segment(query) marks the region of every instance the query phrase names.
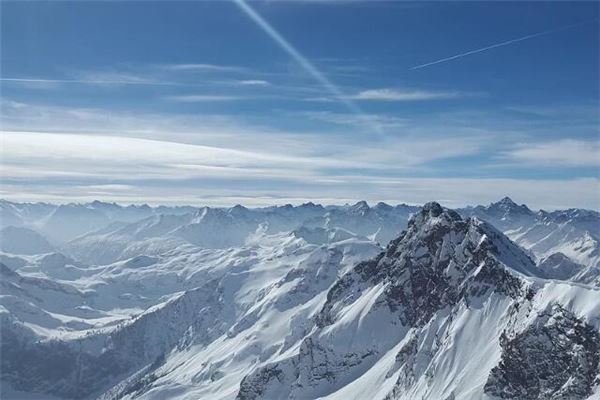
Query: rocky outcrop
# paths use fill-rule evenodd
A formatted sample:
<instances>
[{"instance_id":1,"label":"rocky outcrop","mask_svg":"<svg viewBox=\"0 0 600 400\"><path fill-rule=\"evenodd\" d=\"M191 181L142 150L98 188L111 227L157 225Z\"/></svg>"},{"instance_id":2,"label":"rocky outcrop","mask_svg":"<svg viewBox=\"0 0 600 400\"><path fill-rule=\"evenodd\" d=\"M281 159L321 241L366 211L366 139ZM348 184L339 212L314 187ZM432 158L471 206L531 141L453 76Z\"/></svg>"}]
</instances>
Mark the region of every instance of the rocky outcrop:
<instances>
[{"instance_id":1,"label":"rocky outcrop","mask_svg":"<svg viewBox=\"0 0 600 400\"><path fill-rule=\"evenodd\" d=\"M592 393L592 387L600 383L600 335L594 328L560 306L556 305L549 310L539 315L528 328L512 337L503 334L500 340L502 351L501 361L491 372L484 389L486 393L505 399L540 399L585 399Z\"/></svg>"},{"instance_id":2,"label":"rocky outcrop","mask_svg":"<svg viewBox=\"0 0 600 400\"><path fill-rule=\"evenodd\" d=\"M317 320L320 328L330 324L335 318L336 311L352 302L366 288L382 283L386 286L382 299L392 312L399 312L399 318L404 325L416 326L425 324L437 310L456 304L460 300L468 301L469 297L480 295L489 290L499 291L511 296L523 294L525 289L518 280L503 267L501 260L509 256L513 268L530 275L535 274L535 265L513 244L491 226L476 219L462 219L456 212L444 209L437 203L428 203L409 223L407 230L397 239L391 242L384 253L374 259L358 264L355 269L341 278L329 292L327 302ZM354 292L348 297L348 291Z\"/></svg>"}]
</instances>

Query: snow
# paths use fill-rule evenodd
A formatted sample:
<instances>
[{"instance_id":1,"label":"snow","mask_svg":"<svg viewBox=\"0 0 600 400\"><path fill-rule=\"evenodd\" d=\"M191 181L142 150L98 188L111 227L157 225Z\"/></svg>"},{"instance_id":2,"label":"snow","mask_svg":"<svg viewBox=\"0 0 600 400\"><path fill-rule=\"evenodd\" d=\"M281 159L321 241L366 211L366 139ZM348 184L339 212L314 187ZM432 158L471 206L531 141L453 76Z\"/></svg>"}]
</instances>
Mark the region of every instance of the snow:
<instances>
[{"instance_id":1,"label":"snow","mask_svg":"<svg viewBox=\"0 0 600 400\"><path fill-rule=\"evenodd\" d=\"M548 279L524 251L495 228L501 229L539 256L561 250L568 260L585 261L584 272L592 275L597 242L592 223L598 215L578 210L539 215L505 198L495 206L476 208L477 218L462 220L459 215L430 202L422 213L415 207L359 204L326 208L312 204L254 209L237 206L229 209L122 206L98 202L60 206L0 202L0 210L23 229L38 229L53 245L49 252L27 254L1 253L2 277L0 288L0 319L19 339L31 346L61 344L94 357L123 357L126 370L95 380L87 394L91 397L105 393L103 399L235 399L245 379L266 390L259 398L384 399L392 393L395 399L488 399L483 390L491 371L501 360L500 336L526 331L539 314L559 304L600 331L600 290L593 278L574 282L576 274ZM388 305L392 285L408 277L392 267L401 256L420 268L436 260L444 265L444 282L474 293L431 309L431 317L413 325L398 317L406 311L401 304L394 310ZM357 263L375 258L385 244L406 229L409 216L415 213L402 248L388 252L392 265L386 279L364 277L354 271ZM493 267L522 283L517 295L494 287L513 282L480 282ZM34 390L56 391L57 383L41 376L27 384ZM3 381L2 398L25 398L32 393L18 392ZM316 322L331 301L331 321L321 326ZM342 281L349 286L339 287L343 297L332 296L332 287ZM502 222L502 228L477 219L491 216ZM414 304L426 308L431 293L427 293ZM282 372L276 377L259 374L273 367ZM523 297L530 287L532 298ZM379 273L384 264L369 273ZM70 356L63 347L60 356ZM407 289L406 296L418 296ZM57 233L50 232L64 223Z\"/></svg>"}]
</instances>

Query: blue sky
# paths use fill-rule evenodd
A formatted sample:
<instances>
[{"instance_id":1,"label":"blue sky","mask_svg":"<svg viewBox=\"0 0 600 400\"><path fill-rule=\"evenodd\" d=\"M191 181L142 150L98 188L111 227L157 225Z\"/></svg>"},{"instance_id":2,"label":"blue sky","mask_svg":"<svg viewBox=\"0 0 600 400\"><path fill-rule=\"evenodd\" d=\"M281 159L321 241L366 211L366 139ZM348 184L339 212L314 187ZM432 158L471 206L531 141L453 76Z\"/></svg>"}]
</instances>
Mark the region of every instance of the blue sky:
<instances>
[{"instance_id":1,"label":"blue sky","mask_svg":"<svg viewBox=\"0 0 600 400\"><path fill-rule=\"evenodd\" d=\"M358 200L420 203L434 199L452 206L489 202L505 195L535 207L553 208L575 206L598 208L600 192L599 87L599 3L521 2L376 2L316 1L200 2L2 2L1 101L3 185L0 197L18 200L83 201L97 198L110 201L228 205L257 205L306 202L341 203Z\"/></svg>"}]
</instances>

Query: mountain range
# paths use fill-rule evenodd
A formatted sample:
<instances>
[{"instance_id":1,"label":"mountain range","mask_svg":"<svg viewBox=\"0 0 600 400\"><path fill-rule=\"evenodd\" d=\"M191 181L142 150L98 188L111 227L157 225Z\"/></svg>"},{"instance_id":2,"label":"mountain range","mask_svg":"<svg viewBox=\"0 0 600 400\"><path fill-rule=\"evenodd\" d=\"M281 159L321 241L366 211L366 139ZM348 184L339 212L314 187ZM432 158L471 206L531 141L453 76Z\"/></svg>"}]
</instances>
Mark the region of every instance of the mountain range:
<instances>
[{"instance_id":1,"label":"mountain range","mask_svg":"<svg viewBox=\"0 0 600 400\"><path fill-rule=\"evenodd\" d=\"M311 203L251 209L239 205L231 208L123 206L99 202L63 205L0 201L0 300L1 398L126 399L582 399L600 396L600 213L589 210L534 211L505 198L489 205L450 210L434 202L420 206L359 203L341 206L322 206Z\"/></svg>"}]
</instances>

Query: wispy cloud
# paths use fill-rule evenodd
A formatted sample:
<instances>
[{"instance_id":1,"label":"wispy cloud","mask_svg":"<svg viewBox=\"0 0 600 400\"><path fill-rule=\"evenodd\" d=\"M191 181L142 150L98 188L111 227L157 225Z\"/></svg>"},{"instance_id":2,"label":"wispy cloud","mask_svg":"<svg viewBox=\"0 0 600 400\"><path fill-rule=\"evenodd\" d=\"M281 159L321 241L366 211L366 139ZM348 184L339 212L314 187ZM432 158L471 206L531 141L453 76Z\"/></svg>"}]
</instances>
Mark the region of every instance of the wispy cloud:
<instances>
[{"instance_id":1,"label":"wispy cloud","mask_svg":"<svg viewBox=\"0 0 600 400\"><path fill-rule=\"evenodd\" d=\"M232 82L239 85L248 86L269 86L270 84L268 81L264 80L248 79L250 80L240 80L234 81Z\"/></svg>"},{"instance_id":2,"label":"wispy cloud","mask_svg":"<svg viewBox=\"0 0 600 400\"><path fill-rule=\"evenodd\" d=\"M363 101L419 101L432 100L451 99L461 97L464 95L459 92L433 91L414 89L400 89L382 88L380 89L372 89L362 91L347 97L351 99Z\"/></svg>"},{"instance_id":3,"label":"wispy cloud","mask_svg":"<svg viewBox=\"0 0 600 400\"><path fill-rule=\"evenodd\" d=\"M379 126L381 130L406 127L408 123L408 119L385 115L373 114L364 114L360 115L345 113L337 113L329 111L307 111L307 112L296 113L301 116L306 117L312 120L320 121L338 125L351 126L361 128L369 128L375 125Z\"/></svg>"},{"instance_id":4,"label":"wispy cloud","mask_svg":"<svg viewBox=\"0 0 600 400\"><path fill-rule=\"evenodd\" d=\"M0 81L19 84L30 84L34 83L43 84L73 84L96 85L170 85L174 83L170 82L163 82L145 79L128 75L104 75L77 79L57 79L33 78L0 77Z\"/></svg>"},{"instance_id":5,"label":"wispy cloud","mask_svg":"<svg viewBox=\"0 0 600 400\"><path fill-rule=\"evenodd\" d=\"M185 63L181 64L168 64L159 66L163 69L175 71L185 71L208 72L218 72L241 73L247 72L250 70L248 68L241 66L229 65L225 65L202 63Z\"/></svg>"},{"instance_id":6,"label":"wispy cloud","mask_svg":"<svg viewBox=\"0 0 600 400\"><path fill-rule=\"evenodd\" d=\"M557 28L527 35L513 39L501 42L476 49L464 52L454 55L411 67L410 70L415 70L438 64L450 61L472 55L512 44L531 39L574 28L591 22L598 23L597 19L592 21L588 21L567 25Z\"/></svg>"},{"instance_id":7,"label":"wispy cloud","mask_svg":"<svg viewBox=\"0 0 600 400\"><path fill-rule=\"evenodd\" d=\"M541 143L518 144L514 149L507 151L504 156L516 162L551 166L583 166L600 167L600 141L565 139Z\"/></svg>"},{"instance_id":8,"label":"wispy cloud","mask_svg":"<svg viewBox=\"0 0 600 400\"><path fill-rule=\"evenodd\" d=\"M429 145L429 139L416 137L409 132L402 136L386 138L385 143L358 135L348 135L342 132L323 135L316 131L305 132L277 130L229 116L212 116L166 115L147 113L134 113L96 109L73 109L61 107L48 107L19 103L3 102L2 124L5 130L32 132L62 133L69 132L72 136L63 136L65 144L59 145L59 140L49 141L52 145L69 147L69 138L85 138L89 135L96 136L122 136L216 147L253 153L285 154L295 159L289 168L298 168L297 157L312 161L303 165L311 169L327 166L319 160L323 157L335 160L335 168L362 168L369 170L391 171L417 167L432 160L471 154L480 148L481 139L464 137L459 137L436 140L436 146ZM355 117L353 123L357 126L377 123L391 128L402 122L390 117L371 115L360 117L348 113L347 117ZM312 114L313 118L328 119L334 123L343 123L345 114ZM55 159L48 158L48 171L55 170L62 165ZM83 152L71 149L74 153L95 155L95 151ZM30 149L31 158L42 153ZM114 154L115 165L119 164L119 157ZM38 137L29 134L24 140ZM114 174L121 175L117 168ZM107 114L111 115L110 119L105 118Z\"/></svg>"},{"instance_id":9,"label":"wispy cloud","mask_svg":"<svg viewBox=\"0 0 600 400\"><path fill-rule=\"evenodd\" d=\"M240 101L249 100L253 98L245 96L225 95L179 95L175 96L166 96L163 98L170 101L187 103L204 102L221 102Z\"/></svg>"},{"instance_id":10,"label":"wispy cloud","mask_svg":"<svg viewBox=\"0 0 600 400\"><path fill-rule=\"evenodd\" d=\"M3 102L2 125L7 132L2 133L3 181L0 196L22 199L78 199L93 194L109 200L223 204L243 203L252 205L273 204L276 194L282 202L299 202L308 199L333 203L356 199L421 202L433 199L446 200L448 205L461 205L466 201L480 203L508 194L536 206L591 206L597 199L598 179L538 180L475 178L399 178L417 173L428 177L440 172L432 163L458 157L481 156L500 139L506 142L506 136L472 127L465 129L447 121L431 121L426 127L411 119L406 121L372 113L362 117L348 113L316 112L302 116L350 126L338 133L280 131L230 116L154 114L100 109L85 109ZM585 144L554 143L552 152L540 144L533 153L523 153L524 146L511 149L514 159L544 166L562 156L558 149L568 149L570 163L580 156L592 163L599 148ZM348 132L366 122L360 118L368 118L369 122L396 127L402 134L375 139ZM242 199L236 189L242 186L248 199ZM91 186L87 195L82 193L81 186ZM567 189L556 192L558 186Z\"/></svg>"}]
</instances>

